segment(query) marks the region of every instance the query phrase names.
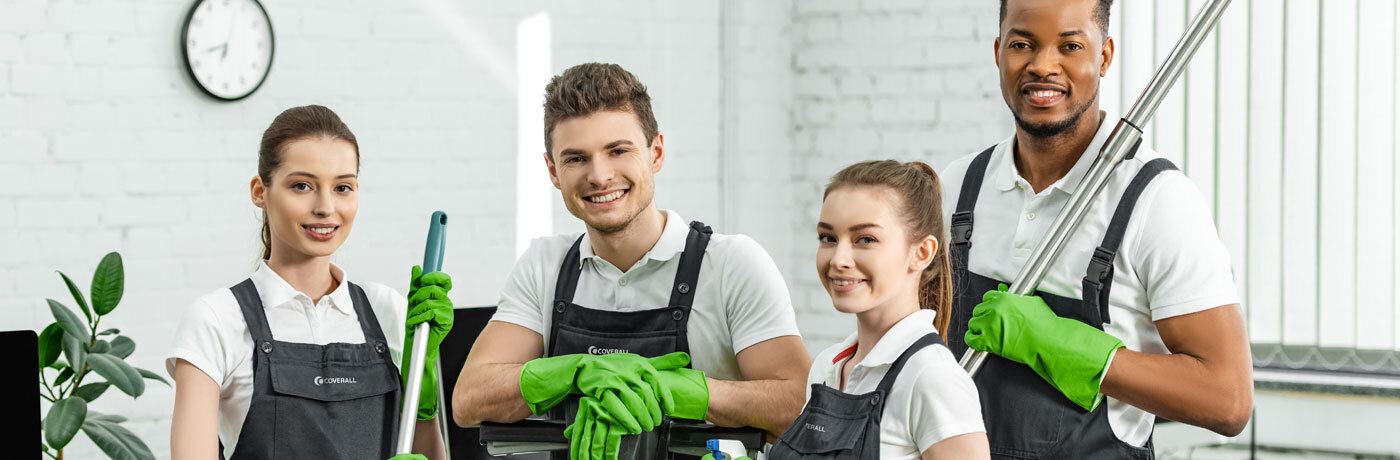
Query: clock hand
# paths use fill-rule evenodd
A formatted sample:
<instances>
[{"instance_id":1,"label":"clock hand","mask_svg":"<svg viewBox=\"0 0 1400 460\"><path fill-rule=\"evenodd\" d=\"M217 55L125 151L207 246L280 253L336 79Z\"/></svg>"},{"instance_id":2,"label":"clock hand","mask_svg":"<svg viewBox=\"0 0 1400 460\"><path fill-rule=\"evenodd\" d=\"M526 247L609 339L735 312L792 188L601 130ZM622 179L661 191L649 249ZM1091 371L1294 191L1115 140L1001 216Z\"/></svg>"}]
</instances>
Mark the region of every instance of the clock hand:
<instances>
[{"instance_id":1,"label":"clock hand","mask_svg":"<svg viewBox=\"0 0 1400 460\"><path fill-rule=\"evenodd\" d=\"M224 42L224 44L214 46L207 49L206 49L205 53L207 53L222 49L226 52L228 44Z\"/></svg>"}]
</instances>

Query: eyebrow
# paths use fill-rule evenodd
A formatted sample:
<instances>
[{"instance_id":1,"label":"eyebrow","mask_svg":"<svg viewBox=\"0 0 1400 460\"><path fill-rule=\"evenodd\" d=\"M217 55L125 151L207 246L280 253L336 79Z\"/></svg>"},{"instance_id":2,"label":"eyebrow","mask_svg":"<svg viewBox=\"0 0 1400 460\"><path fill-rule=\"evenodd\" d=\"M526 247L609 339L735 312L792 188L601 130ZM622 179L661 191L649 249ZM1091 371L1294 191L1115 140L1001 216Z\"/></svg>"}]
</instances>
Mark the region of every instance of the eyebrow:
<instances>
[{"instance_id":1,"label":"eyebrow","mask_svg":"<svg viewBox=\"0 0 1400 460\"><path fill-rule=\"evenodd\" d=\"M318 179L318 176L310 173L298 171L287 174L290 176L302 176L307 177L313 179ZM338 179L357 178L357 175L353 173L349 173L334 177Z\"/></svg>"},{"instance_id":2,"label":"eyebrow","mask_svg":"<svg viewBox=\"0 0 1400 460\"><path fill-rule=\"evenodd\" d=\"M625 139L621 139L610 142L604 146L604 150L610 150L625 145L632 146L630 145L635 145L632 141ZM583 150L578 148L567 148L560 152L559 157L563 158L570 155L581 155L587 153Z\"/></svg>"},{"instance_id":3,"label":"eyebrow","mask_svg":"<svg viewBox=\"0 0 1400 460\"><path fill-rule=\"evenodd\" d=\"M850 227L848 231L857 231L862 230L868 228L883 228L879 225L874 223L864 223L860 224L857 224ZM834 230L834 228L831 224L824 222L818 222L818 229L830 230Z\"/></svg>"},{"instance_id":4,"label":"eyebrow","mask_svg":"<svg viewBox=\"0 0 1400 460\"><path fill-rule=\"evenodd\" d=\"M1008 30L1008 34L1020 35L1029 38L1035 38L1034 34L1028 30L1017 28L1012 28ZM1062 32L1058 34L1060 38L1081 35L1087 35L1083 30L1075 29Z\"/></svg>"}]
</instances>

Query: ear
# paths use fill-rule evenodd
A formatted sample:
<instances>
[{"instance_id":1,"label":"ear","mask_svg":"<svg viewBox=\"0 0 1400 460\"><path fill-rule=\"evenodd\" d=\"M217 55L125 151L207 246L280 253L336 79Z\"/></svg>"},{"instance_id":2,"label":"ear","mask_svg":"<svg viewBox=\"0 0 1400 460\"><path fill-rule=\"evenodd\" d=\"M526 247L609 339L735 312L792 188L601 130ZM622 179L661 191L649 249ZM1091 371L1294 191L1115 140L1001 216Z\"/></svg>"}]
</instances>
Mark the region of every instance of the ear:
<instances>
[{"instance_id":1,"label":"ear","mask_svg":"<svg viewBox=\"0 0 1400 460\"><path fill-rule=\"evenodd\" d=\"M934 236L929 235L912 247L909 270L913 273L921 272L931 265L939 247L939 242Z\"/></svg>"},{"instance_id":2,"label":"ear","mask_svg":"<svg viewBox=\"0 0 1400 460\"><path fill-rule=\"evenodd\" d=\"M654 140L652 141L650 150L652 155L651 162L653 171L653 174L660 172L664 163L665 158L664 149L664 137L659 131Z\"/></svg>"},{"instance_id":3,"label":"ear","mask_svg":"<svg viewBox=\"0 0 1400 460\"><path fill-rule=\"evenodd\" d=\"M1100 72L1100 77L1104 77L1108 71L1114 58L1116 44L1112 37L1107 37L1104 42L1102 49L1102 62Z\"/></svg>"},{"instance_id":4,"label":"ear","mask_svg":"<svg viewBox=\"0 0 1400 460\"><path fill-rule=\"evenodd\" d=\"M250 197L252 202L256 207L265 209L266 203L266 194L267 188L260 176L256 175L252 178L250 185Z\"/></svg>"},{"instance_id":5,"label":"ear","mask_svg":"<svg viewBox=\"0 0 1400 460\"><path fill-rule=\"evenodd\" d=\"M993 47L994 61L994 65L999 68L1000 66L999 54L1000 52L1000 37L998 37L994 40Z\"/></svg>"},{"instance_id":6,"label":"ear","mask_svg":"<svg viewBox=\"0 0 1400 460\"><path fill-rule=\"evenodd\" d=\"M546 164L550 179L555 188L561 190L560 184L555 164L552 159L552 156L550 152L543 152L543 158Z\"/></svg>"}]
</instances>

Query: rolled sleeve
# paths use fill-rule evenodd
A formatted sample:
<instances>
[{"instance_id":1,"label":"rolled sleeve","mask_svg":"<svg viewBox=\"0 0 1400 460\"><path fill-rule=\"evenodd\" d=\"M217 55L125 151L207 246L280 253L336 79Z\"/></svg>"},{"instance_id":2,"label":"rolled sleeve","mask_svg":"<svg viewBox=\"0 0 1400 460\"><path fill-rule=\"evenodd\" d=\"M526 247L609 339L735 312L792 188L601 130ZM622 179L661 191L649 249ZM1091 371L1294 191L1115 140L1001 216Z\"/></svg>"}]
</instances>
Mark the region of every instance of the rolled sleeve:
<instances>
[{"instance_id":1,"label":"rolled sleeve","mask_svg":"<svg viewBox=\"0 0 1400 460\"><path fill-rule=\"evenodd\" d=\"M225 336L226 328L221 327L221 322L210 304L201 298L186 308L175 334L174 346L167 355L165 362L166 372L174 380L177 359L182 359L199 369L211 378L216 383L222 386L231 367L227 365L228 350L231 345Z\"/></svg>"},{"instance_id":2,"label":"rolled sleeve","mask_svg":"<svg viewBox=\"0 0 1400 460\"><path fill-rule=\"evenodd\" d=\"M910 410L910 424L915 446L919 452L923 452L936 443L955 436L976 432L985 432L977 388L969 376L955 365L935 365L921 368L914 384L913 404Z\"/></svg>"},{"instance_id":3,"label":"rolled sleeve","mask_svg":"<svg viewBox=\"0 0 1400 460\"><path fill-rule=\"evenodd\" d=\"M1140 233L1132 250L1136 253L1132 259L1140 262L1136 269L1145 284L1152 321L1198 312L1219 306L1239 303L1239 296L1233 277L1228 251L1219 237L1208 207L1196 187L1183 174L1163 174L1151 197L1146 196L1136 209L1145 214L1143 224L1138 227Z\"/></svg>"},{"instance_id":4,"label":"rolled sleeve","mask_svg":"<svg viewBox=\"0 0 1400 460\"><path fill-rule=\"evenodd\" d=\"M722 281L729 326L731 333L733 350L737 353L751 346L773 338L785 336L800 336L789 292L780 272L771 258L757 242L745 235L734 235L722 258L715 258L725 260Z\"/></svg>"},{"instance_id":5,"label":"rolled sleeve","mask_svg":"<svg viewBox=\"0 0 1400 460\"><path fill-rule=\"evenodd\" d=\"M535 239L516 263L503 289L497 308L491 320L515 324L536 332L543 336L547 336L544 322L542 297L544 293L542 283L546 277L546 265L543 260L544 246L547 242L543 239Z\"/></svg>"}]
</instances>

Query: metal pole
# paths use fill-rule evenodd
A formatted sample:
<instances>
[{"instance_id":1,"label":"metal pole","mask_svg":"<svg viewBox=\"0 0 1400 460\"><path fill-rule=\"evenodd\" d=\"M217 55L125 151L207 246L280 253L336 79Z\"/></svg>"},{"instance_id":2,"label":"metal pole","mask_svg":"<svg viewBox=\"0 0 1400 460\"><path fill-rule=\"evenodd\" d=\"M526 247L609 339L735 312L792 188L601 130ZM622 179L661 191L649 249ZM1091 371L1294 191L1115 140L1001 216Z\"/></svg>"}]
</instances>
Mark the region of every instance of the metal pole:
<instances>
[{"instance_id":1,"label":"metal pole","mask_svg":"<svg viewBox=\"0 0 1400 460\"><path fill-rule=\"evenodd\" d=\"M1073 193L1068 204L1053 223L1050 231L1033 252L1029 263L1022 268L1009 290L1020 295L1032 294L1088 210L1089 206L1104 186L1118 164L1136 149L1142 135L1142 128L1149 120L1228 5L1230 0L1212 0L1199 11L1185 34L1177 43L1142 94L1125 117L1120 120L1084 178ZM986 352L968 349L960 360L960 365L974 377L986 360Z\"/></svg>"},{"instance_id":2,"label":"metal pole","mask_svg":"<svg viewBox=\"0 0 1400 460\"><path fill-rule=\"evenodd\" d=\"M422 323L415 328L413 338L413 348L410 353L409 367L406 384L404 388L404 398L399 419L398 436L395 450L396 454L411 453L417 420L417 409L419 404L428 338L428 323ZM422 269L424 274L440 270L445 246L443 235L448 218L443 211L437 211L432 214Z\"/></svg>"}]
</instances>

